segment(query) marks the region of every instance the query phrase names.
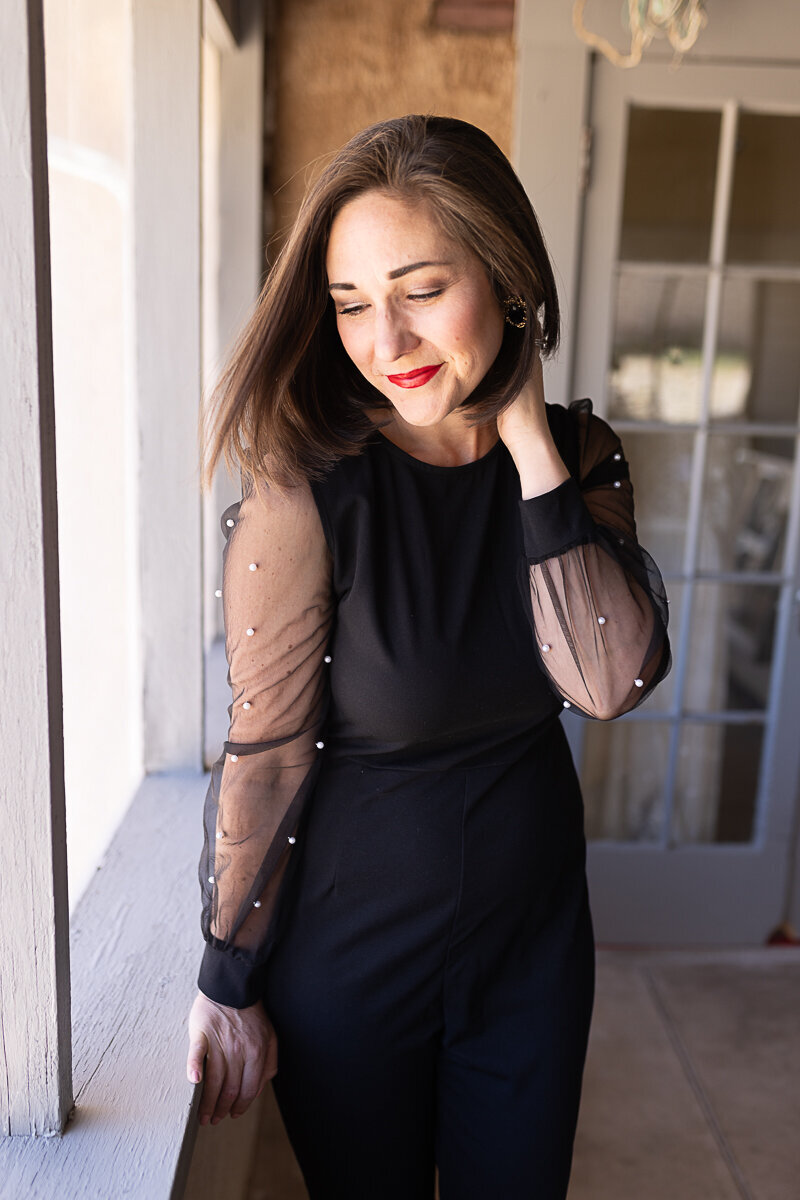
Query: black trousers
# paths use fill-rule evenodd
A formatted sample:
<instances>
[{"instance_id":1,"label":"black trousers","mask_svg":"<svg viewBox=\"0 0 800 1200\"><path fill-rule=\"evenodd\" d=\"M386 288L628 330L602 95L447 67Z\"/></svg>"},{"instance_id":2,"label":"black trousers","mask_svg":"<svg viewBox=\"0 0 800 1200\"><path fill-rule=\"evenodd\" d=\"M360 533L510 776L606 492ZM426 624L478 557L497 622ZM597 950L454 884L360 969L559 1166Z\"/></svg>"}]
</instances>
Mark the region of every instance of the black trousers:
<instances>
[{"instance_id":1,"label":"black trousers","mask_svg":"<svg viewBox=\"0 0 800 1200\"><path fill-rule=\"evenodd\" d=\"M436 1166L443 1200L565 1200L594 991L594 947L586 884L582 805L575 778L542 779L541 794L531 796L529 763L444 771L365 770L363 763L345 762L331 768L315 798L283 904L286 922L265 981L264 1003L278 1034L279 1060L275 1093L312 1200L432 1200Z\"/></svg>"}]
</instances>

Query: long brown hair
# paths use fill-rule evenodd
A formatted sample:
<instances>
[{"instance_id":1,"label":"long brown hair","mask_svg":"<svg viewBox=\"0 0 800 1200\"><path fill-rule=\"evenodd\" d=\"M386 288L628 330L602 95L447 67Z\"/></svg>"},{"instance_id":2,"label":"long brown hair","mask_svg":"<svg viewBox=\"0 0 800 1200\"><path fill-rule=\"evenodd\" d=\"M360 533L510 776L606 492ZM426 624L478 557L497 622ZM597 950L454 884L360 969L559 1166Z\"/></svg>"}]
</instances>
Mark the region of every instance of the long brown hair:
<instances>
[{"instance_id":1,"label":"long brown hair","mask_svg":"<svg viewBox=\"0 0 800 1200\"><path fill-rule=\"evenodd\" d=\"M471 124L452 118L412 115L375 124L356 134L330 161L307 192L290 235L267 278L253 312L239 336L220 379L212 393L203 418L203 483L207 487L221 458L251 479L289 487L309 478L320 478L339 458L357 453L375 426L366 413L389 403L356 369L341 346L326 277L327 246L333 220L343 205L373 188L414 201L427 200L446 235L475 254L483 264L499 302L513 294L525 300L529 318L523 331L507 324L502 346L489 372L462 406L476 423L488 423L515 398L531 373L536 353L552 354L559 338L559 306L553 272L535 213L510 163L488 135Z\"/></svg>"}]
</instances>

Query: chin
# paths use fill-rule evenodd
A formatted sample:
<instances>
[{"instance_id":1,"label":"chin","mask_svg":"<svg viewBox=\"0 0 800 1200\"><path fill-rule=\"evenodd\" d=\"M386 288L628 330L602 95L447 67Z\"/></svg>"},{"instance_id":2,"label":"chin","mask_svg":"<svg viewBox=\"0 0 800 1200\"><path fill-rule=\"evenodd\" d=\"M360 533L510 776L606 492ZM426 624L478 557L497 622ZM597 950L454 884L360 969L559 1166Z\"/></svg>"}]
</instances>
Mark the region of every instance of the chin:
<instances>
[{"instance_id":1,"label":"chin","mask_svg":"<svg viewBox=\"0 0 800 1200\"><path fill-rule=\"evenodd\" d=\"M415 402L399 398L391 401L393 408L397 413L407 424L422 428L439 425L456 411L461 403L460 398L449 402Z\"/></svg>"}]
</instances>

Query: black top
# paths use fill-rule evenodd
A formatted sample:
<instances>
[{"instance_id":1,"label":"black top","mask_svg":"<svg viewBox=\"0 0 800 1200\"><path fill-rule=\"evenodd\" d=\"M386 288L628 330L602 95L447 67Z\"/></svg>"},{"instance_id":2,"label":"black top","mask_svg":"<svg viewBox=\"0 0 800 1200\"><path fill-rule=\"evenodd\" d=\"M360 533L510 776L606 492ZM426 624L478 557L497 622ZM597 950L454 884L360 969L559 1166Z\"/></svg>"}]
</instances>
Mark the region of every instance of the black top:
<instances>
[{"instance_id":1,"label":"black top","mask_svg":"<svg viewBox=\"0 0 800 1200\"><path fill-rule=\"evenodd\" d=\"M352 756L374 763L438 768L507 760L571 706L587 717L609 719L639 704L670 668L666 601L658 570L636 541L632 491L620 441L584 400L568 409L547 405L550 430L571 477L548 493L521 502L519 473L501 440L483 458L459 467L438 467L413 458L377 432L361 455L341 460L324 482L283 493L250 494L226 512L223 592L229 677L233 692L229 739L212 772L205 808L205 845L200 867L206 947L198 985L214 1000L241 1008L259 996L258 972L270 952L275 900L302 811L327 764Z\"/></svg>"}]
</instances>

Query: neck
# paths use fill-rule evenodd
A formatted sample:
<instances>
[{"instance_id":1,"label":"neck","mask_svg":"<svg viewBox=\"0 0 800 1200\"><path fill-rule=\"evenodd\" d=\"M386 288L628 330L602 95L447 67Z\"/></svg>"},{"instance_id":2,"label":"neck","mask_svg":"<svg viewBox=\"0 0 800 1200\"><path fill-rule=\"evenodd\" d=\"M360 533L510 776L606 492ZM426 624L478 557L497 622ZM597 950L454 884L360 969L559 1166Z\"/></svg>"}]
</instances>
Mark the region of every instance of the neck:
<instances>
[{"instance_id":1,"label":"neck","mask_svg":"<svg viewBox=\"0 0 800 1200\"><path fill-rule=\"evenodd\" d=\"M490 425L470 426L460 415L452 414L445 420L433 426L423 427L411 425L403 420L397 413L393 413L388 423L379 422L380 433L411 456L431 465L440 466L458 466L473 462L487 454L498 440L497 426L493 421Z\"/></svg>"}]
</instances>

